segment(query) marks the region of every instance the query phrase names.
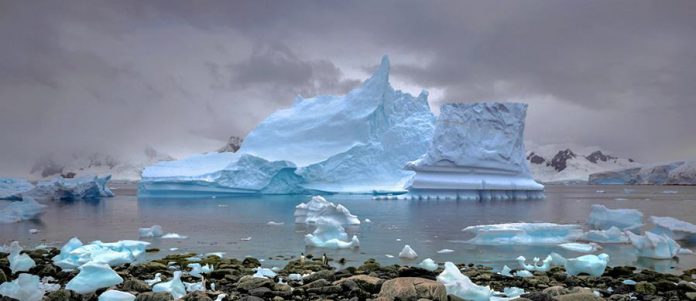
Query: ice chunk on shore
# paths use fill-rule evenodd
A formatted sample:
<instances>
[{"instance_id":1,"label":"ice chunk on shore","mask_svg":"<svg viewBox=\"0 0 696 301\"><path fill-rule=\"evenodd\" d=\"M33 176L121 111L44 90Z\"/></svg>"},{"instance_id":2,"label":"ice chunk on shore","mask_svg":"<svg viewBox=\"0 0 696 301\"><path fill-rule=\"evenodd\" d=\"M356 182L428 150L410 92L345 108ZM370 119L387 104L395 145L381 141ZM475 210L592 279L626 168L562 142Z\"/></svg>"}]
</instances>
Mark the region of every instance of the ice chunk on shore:
<instances>
[{"instance_id":1,"label":"ice chunk on shore","mask_svg":"<svg viewBox=\"0 0 696 301\"><path fill-rule=\"evenodd\" d=\"M201 282L195 282L191 283L187 282L183 282L187 292L203 291L204 293L206 290L203 281L199 281Z\"/></svg>"},{"instance_id":2,"label":"ice chunk on shore","mask_svg":"<svg viewBox=\"0 0 696 301\"><path fill-rule=\"evenodd\" d=\"M41 301L46 291L38 276L25 273L21 273L15 280L5 282L0 284L0 295L16 299L22 301Z\"/></svg>"},{"instance_id":3,"label":"ice chunk on shore","mask_svg":"<svg viewBox=\"0 0 696 301\"><path fill-rule=\"evenodd\" d=\"M657 234L664 234L676 240L692 240L696 239L696 225L671 217L667 217L651 216L650 219L655 226L650 232Z\"/></svg>"},{"instance_id":4,"label":"ice chunk on shore","mask_svg":"<svg viewBox=\"0 0 696 301\"><path fill-rule=\"evenodd\" d=\"M410 259L414 259L418 257L417 253L408 245L405 245L402 250L398 255L401 258Z\"/></svg>"},{"instance_id":5,"label":"ice chunk on shore","mask_svg":"<svg viewBox=\"0 0 696 301\"><path fill-rule=\"evenodd\" d=\"M514 273L514 276L524 278L529 278L535 276L530 271L526 270L519 270Z\"/></svg>"},{"instance_id":6,"label":"ice chunk on shore","mask_svg":"<svg viewBox=\"0 0 696 301\"><path fill-rule=\"evenodd\" d=\"M9 262L12 273L23 272L27 271L36 265L33 259L29 255L20 253L24 249L20 246L18 241L14 241L10 244L9 253L10 253L8 257Z\"/></svg>"},{"instance_id":7,"label":"ice chunk on shore","mask_svg":"<svg viewBox=\"0 0 696 301\"><path fill-rule=\"evenodd\" d=\"M627 235L617 227L613 226L606 230L591 230L585 233L581 239L585 241L606 244L610 244L617 243L622 244L629 243L629 239Z\"/></svg>"},{"instance_id":8,"label":"ice chunk on shore","mask_svg":"<svg viewBox=\"0 0 696 301\"><path fill-rule=\"evenodd\" d=\"M114 266L125 263L133 263L139 256L145 252L145 248L151 244L143 241L125 240L109 243L104 243L100 241L95 241L84 246L77 238L73 238L62 247L61 252L53 258L54 264L64 269L69 270L83 265L89 262L102 263Z\"/></svg>"},{"instance_id":9,"label":"ice chunk on shore","mask_svg":"<svg viewBox=\"0 0 696 301\"><path fill-rule=\"evenodd\" d=\"M99 301L131 301L135 300L136 296L127 292L124 292L116 290L108 290L99 295L98 300Z\"/></svg>"},{"instance_id":10,"label":"ice chunk on shore","mask_svg":"<svg viewBox=\"0 0 696 301\"><path fill-rule=\"evenodd\" d=\"M38 218L44 211L46 207L46 205L41 204L31 197L26 196L20 201L12 201L6 206L0 210L0 223L11 223L18 222L26 220L30 220Z\"/></svg>"},{"instance_id":11,"label":"ice chunk on shore","mask_svg":"<svg viewBox=\"0 0 696 301\"><path fill-rule=\"evenodd\" d=\"M23 194L33 189L35 186L28 181L24 179L16 178L0 178L0 199L11 200L21 200Z\"/></svg>"},{"instance_id":12,"label":"ice chunk on shore","mask_svg":"<svg viewBox=\"0 0 696 301\"><path fill-rule=\"evenodd\" d=\"M80 273L67 283L65 288L76 292L82 294L90 293L96 291L97 289L109 287L122 283L123 279L114 271L107 264L94 262L89 262L79 267Z\"/></svg>"},{"instance_id":13,"label":"ice chunk on shore","mask_svg":"<svg viewBox=\"0 0 696 301\"><path fill-rule=\"evenodd\" d=\"M192 269L189 273L192 277L200 278L204 277L200 274L206 274L211 272L215 269L208 264L201 266L201 264L197 263L191 263L186 266Z\"/></svg>"},{"instance_id":14,"label":"ice chunk on shore","mask_svg":"<svg viewBox=\"0 0 696 301\"><path fill-rule=\"evenodd\" d=\"M139 227L138 234L139 232L139 237L143 238L154 237L160 237L164 235L162 228L160 225L154 225L150 227L140 228Z\"/></svg>"},{"instance_id":15,"label":"ice chunk on shore","mask_svg":"<svg viewBox=\"0 0 696 301\"><path fill-rule=\"evenodd\" d=\"M570 275L578 275L584 273L597 277L601 276L606 268L609 260L609 255L603 253L599 255L592 255L592 254L581 256L580 257L567 259L567 260L564 266L566 271Z\"/></svg>"},{"instance_id":16,"label":"ice chunk on shore","mask_svg":"<svg viewBox=\"0 0 696 301\"><path fill-rule=\"evenodd\" d=\"M486 245L496 245L519 244L529 245L546 244L558 244L577 240L582 234L581 225L571 224L537 223L508 223L506 224L499 224L470 226L463 229L463 231L474 233L476 236L466 242L473 244Z\"/></svg>"},{"instance_id":17,"label":"ice chunk on shore","mask_svg":"<svg viewBox=\"0 0 696 301\"><path fill-rule=\"evenodd\" d=\"M409 193L418 197L486 200L491 199L537 199L543 197L543 185L535 182L530 173L525 156L523 136L527 105L519 103L501 103L494 102L469 104L459 103L442 105L430 146L425 154L417 160L407 164L404 169L416 171L416 175L408 185Z\"/></svg>"},{"instance_id":18,"label":"ice chunk on shore","mask_svg":"<svg viewBox=\"0 0 696 301\"><path fill-rule=\"evenodd\" d=\"M453 295L465 300L478 301L489 301L494 293L489 287L484 287L474 284L467 276L462 274L455 264L451 262L446 262L444 266L444 271L437 276L437 281L444 285L448 295Z\"/></svg>"},{"instance_id":19,"label":"ice chunk on shore","mask_svg":"<svg viewBox=\"0 0 696 301\"><path fill-rule=\"evenodd\" d=\"M656 259L670 259L674 257L678 254L681 247L679 244L667 235L660 235L650 232L646 232L645 235L638 235L629 231L625 231L634 247L638 252L638 256L641 257Z\"/></svg>"},{"instance_id":20,"label":"ice chunk on shore","mask_svg":"<svg viewBox=\"0 0 696 301\"><path fill-rule=\"evenodd\" d=\"M601 248L602 247L595 243L589 243L587 244L583 243L563 243L558 246L566 250L582 253L591 253L601 249Z\"/></svg>"},{"instance_id":21,"label":"ice chunk on shore","mask_svg":"<svg viewBox=\"0 0 696 301\"><path fill-rule=\"evenodd\" d=\"M271 269L258 267L256 270L255 275L254 273L253 277L260 278L273 278L278 275L272 270Z\"/></svg>"},{"instance_id":22,"label":"ice chunk on shore","mask_svg":"<svg viewBox=\"0 0 696 301\"><path fill-rule=\"evenodd\" d=\"M170 281L157 283L152 289L153 292L166 292L171 294L174 299L178 299L182 297L186 294L186 288L184 284L180 279L181 275L181 271L176 271L173 273L173 277Z\"/></svg>"},{"instance_id":23,"label":"ice chunk on shore","mask_svg":"<svg viewBox=\"0 0 696 301\"><path fill-rule=\"evenodd\" d=\"M355 248L359 247L359 240L355 235L349 240L348 235L343 227L336 221L332 219L320 217L315 221L316 228L313 233L305 235L305 246L332 249L340 249Z\"/></svg>"},{"instance_id":24,"label":"ice chunk on shore","mask_svg":"<svg viewBox=\"0 0 696 301\"><path fill-rule=\"evenodd\" d=\"M156 273L153 278L154 279L147 279L143 281L149 286L152 286L157 283L162 282L161 273Z\"/></svg>"},{"instance_id":25,"label":"ice chunk on shore","mask_svg":"<svg viewBox=\"0 0 696 301\"><path fill-rule=\"evenodd\" d=\"M437 270L438 266L439 265L430 258L426 258L421 263L420 262L418 266L424 269L432 272L433 271Z\"/></svg>"},{"instance_id":26,"label":"ice chunk on shore","mask_svg":"<svg viewBox=\"0 0 696 301\"><path fill-rule=\"evenodd\" d=\"M523 256L519 256L516 260L520 268L525 270L532 271L539 271L546 272L550 270L552 266L553 261L553 257L550 255L543 260L541 265L539 265L540 259L537 257L533 258L533 264L526 264L526 258Z\"/></svg>"},{"instance_id":27,"label":"ice chunk on shore","mask_svg":"<svg viewBox=\"0 0 696 301\"><path fill-rule=\"evenodd\" d=\"M139 194L146 196L192 196L234 194L291 194L324 192L347 193L403 192L403 186L414 173L401 169L405 163L416 159L426 151L434 126L434 118L427 101L428 94L424 91L417 97L393 89L389 83L389 60L384 57L380 66L371 78L344 96L320 96L308 99L298 98L291 107L274 112L249 133L236 153L213 153L195 156L181 160L159 163L144 169Z\"/></svg>"},{"instance_id":28,"label":"ice chunk on shore","mask_svg":"<svg viewBox=\"0 0 696 301\"><path fill-rule=\"evenodd\" d=\"M591 212L586 222L591 229L600 230L606 230L612 227L616 227L624 231L638 232L643 225L643 215L639 210L633 209L611 209L599 204L593 204L591 210Z\"/></svg>"},{"instance_id":29,"label":"ice chunk on shore","mask_svg":"<svg viewBox=\"0 0 696 301\"><path fill-rule=\"evenodd\" d=\"M313 196L309 202L305 203L301 203L295 207L294 218L295 216L295 223L315 223L318 218L329 218L343 225L356 225L360 224L360 221L356 215L351 214L347 208L340 204L337 205L328 201L321 196Z\"/></svg>"}]
</instances>

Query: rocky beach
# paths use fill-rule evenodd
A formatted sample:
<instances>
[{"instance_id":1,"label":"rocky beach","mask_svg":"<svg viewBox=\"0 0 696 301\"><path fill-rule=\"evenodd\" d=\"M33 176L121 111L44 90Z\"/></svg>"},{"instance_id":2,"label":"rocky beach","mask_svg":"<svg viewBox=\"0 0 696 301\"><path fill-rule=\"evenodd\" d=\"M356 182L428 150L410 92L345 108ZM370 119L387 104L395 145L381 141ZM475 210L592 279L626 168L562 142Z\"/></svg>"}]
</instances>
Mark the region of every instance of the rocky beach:
<instances>
[{"instance_id":1,"label":"rocky beach","mask_svg":"<svg viewBox=\"0 0 696 301\"><path fill-rule=\"evenodd\" d=\"M22 251L35 261L37 265L28 272L43 278L46 283L60 284L61 288L46 294L42 300L97 300L102 292L112 289L133 294L137 300L146 301L173 300L172 294L165 292L153 292L151 286L146 283L158 274L163 282L169 281L176 271L183 271L182 282L203 283L205 291L189 292L180 299L187 300L343 300L462 300L452 295L448 295L445 287L436 278L442 271L442 264L434 272L412 265L383 265L372 258L357 266L346 266L343 259L308 255L304 257L286 258L281 256L268 259L287 260L287 265L281 269L264 269L264 273L256 272L264 260L250 257L238 259L215 256L199 257L193 253L178 254L139 263L118 265L113 269L124 281L110 288L102 288L93 293L81 294L65 289L66 283L77 275L77 271L65 271L53 264L51 258L59 253L60 249L48 248ZM462 263L456 266L476 284L500 291L512 287L523 288L524 294L508 300L563 300L696 300L696 285L693 281L696 269L690 269L679 274L666 274L624 266L608 267L600 278L585 275L569 276L561 267L556 267L547 272L536 272L528 278L502 276L489 267ZM0 256L0 283L14 280L19 276L11 273L7 254L3 252ZM212 266L212 271L205 273L199 279L187 266L195 263ZM148 249L152 256L160 250ZM14 300L3 296L1 300Z\"/></svg>"}]
</instances>

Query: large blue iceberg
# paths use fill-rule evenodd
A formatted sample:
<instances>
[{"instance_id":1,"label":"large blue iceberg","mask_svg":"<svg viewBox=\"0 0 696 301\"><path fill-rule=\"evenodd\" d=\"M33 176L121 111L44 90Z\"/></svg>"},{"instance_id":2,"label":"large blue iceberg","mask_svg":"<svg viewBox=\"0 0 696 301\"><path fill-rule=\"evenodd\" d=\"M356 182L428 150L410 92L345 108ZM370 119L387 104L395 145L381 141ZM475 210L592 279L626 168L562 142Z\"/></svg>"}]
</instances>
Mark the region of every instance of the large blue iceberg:
<instances>
[{"instance_id":1,"label":"large blue iceberg","mask_svg":"<svg viewBox=\"0 0 696 301\"><path fill-rule=\"evenodd\" d=\"M384 57L378 70L360 86L343 96L321 96L306 99L298 98L290 108L277 111L260 123L244 140L239 151L232 153L207 153L176 161L161 162L143 170L139 192L140 196L202 196L207 195L335 193L400 193L415 172L401 169L405 163L416 159L427 150L433 132L435 118L429 107L425 90L417 97L393 89L389 83L389 60Z\"/></svg>"}]
</instances>

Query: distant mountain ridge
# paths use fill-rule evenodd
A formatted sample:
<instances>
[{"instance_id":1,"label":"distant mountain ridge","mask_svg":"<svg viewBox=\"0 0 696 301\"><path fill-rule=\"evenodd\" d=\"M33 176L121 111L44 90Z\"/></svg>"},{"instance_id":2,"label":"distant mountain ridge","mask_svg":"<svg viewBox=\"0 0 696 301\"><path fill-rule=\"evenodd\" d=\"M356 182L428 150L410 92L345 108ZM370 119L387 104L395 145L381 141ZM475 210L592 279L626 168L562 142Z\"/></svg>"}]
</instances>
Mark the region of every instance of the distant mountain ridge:
<instances>
[{"instance_id":1,"label":"distant mountain ridge","mask_svg":"<svg viewBox=\"0 0 696 301\"><path fill-rule=\"evenodd\" d=\"M545 183L583 183L588 181L590 174L613 170L629 168L639 166L639 164L630 158L624 158L606 151L598 147L589 147L570 144L558 144L538 145L528 142L526 146L527 150L527 160L532 174L536 180Z\"/></svg>"}]
</instances>

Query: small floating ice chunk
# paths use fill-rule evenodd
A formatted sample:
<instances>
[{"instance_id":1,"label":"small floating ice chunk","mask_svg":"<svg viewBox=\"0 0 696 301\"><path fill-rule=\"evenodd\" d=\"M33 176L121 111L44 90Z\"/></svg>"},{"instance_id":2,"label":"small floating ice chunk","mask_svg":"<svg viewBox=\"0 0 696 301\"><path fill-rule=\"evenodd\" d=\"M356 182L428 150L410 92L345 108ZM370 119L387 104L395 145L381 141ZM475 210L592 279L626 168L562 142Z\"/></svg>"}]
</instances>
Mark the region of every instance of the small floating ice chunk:
<instances>
[{"instance_id":1,"label":"small floating ice chunk","mask_svg":"<svg viewBox=\"0 0 696 301\"><path fill-rule=\"evenodd\" d=\"M355 248L359 247L359 240L355 235L348 241L348 235L345 230L337 221L328 218L320 217L315 222L317 228L310 234L305 235L305 242L306 246L333 249L342 249Z\"/></svg>"},{"instance_id":2,"label":"small floating ice chunk","mask_svg":"<svg viewBox=\"0 0 696 301\"><path fill-rule=\"evenodd\" d=\"M389 258L393 258L396 256L389 254L385 254L385 257Z\"/></svg>"},{"instance_id":3,"label":"small floating ice chunk","mask_svg":"<svg viewBox=\"0 0 696 301\"><path fill-rule=\"evenodd\" d=\"M96 291L97 289L109 287L122 283L123 279L106 264L102 263L89 262L79 267L80 273L67 283L65 288L76 292L82 294L90 293Z\"/></svg>"},{"instance_id":4,"label":"small floating ice chunk","mask_svg":"<svg viewBox=\"0 0 696 301\"><path fill-rule=\"evenodd\" d=\"M0 295L23 301L41 301L45 292L45 289L42 285L38 276L25 273L21 273L15 280L5 282L0 284Z\"/></svg>"},{"instance_id":5,"label":"small floating ice chunk","mask_svg":"<svg viewBox=\"0 0 696 301\"><path fill-rule=\"evenodd\" d=\"M143 281L149 286L152 286L157 283L162 282L161 275L161 273L156 273L153 279L147 279Z\"/></svg>"},{"instance_id":6,"label":"small floating ice chunk","mask_svg":"<svg viewBox=\"0 0 696 301\"><path fill-rule=\"evenodd\" d=\"M29 233L32 234L36 234L40 232L40 230L33 228L29 230Z\"/></svg>"},{"instance_id":7,"label":"small floating ice chunk","mask_svg":"<svg viewBox=\"0 0 696 301\"><path fill-rule=\"evenodd\" d=\"M581 243L562 243L564 244L559 244L558 246L566 250L582 253L591 253L601 249L601 248L602 247L595 243L587 243L589 244Z\"/></svg>"},{"instance_id":8,"label":"small floating ice chunk","mask_svg":"<svg viewBox=\"0 0 696 301\"><path fill-rule=\"evenodd\" d=\"M240 241L248 241L252 240L252 237L250 236L248 237L240 238Z\"/></svg>"},{"instance_id":9,"label":"small floating ice chunk","mask_svg":"<svg viewBox=\"0 0 696 301\"><path fill-rule=\"evenodd\" d=\"M175 271L171 280L166 282L162 282L155 284L152 290L154 292L169 292L174 299L178 299L182 297L186 294L186 288L180 279L181 275L181 271Z\"/></svg>"},{"instance_id":10,"label":"small floating ice chunk","mask_svg":"<svg viewBox=\"0 0 696 301\"><path fill-rule=\"evenodd\" d=\"M493 295L493 291L488 287L479 286L475 284L466 276L461 273L457 266L450 262L446 262L444 266L444 271L437 276L437 281L441 283L445 286L448 295L453 295L462 299L474 301L489 301Z\"/></svg>"},{"instance_id":11,"label":"small floating ice chunk","mask_svg":"<svg viewBox=\"0 0 696 301\"><path fill-rule=\"evenodd\" d=\"M327 200L320 196L313 196L309 202L297 205L294 213L295 223L315 223L318 218L325 218L332 219L342 225L357 225L361 223L358 217L350 213L350 212L347 208L340 204L337 205Z\"/></svg>"},{"instance_id":12,"label":"small floating ice chunk","mask_svg":"<svg viewBox=\"0 0 696 301\"><path fill-rule=\"evenodd\" d=\"M546 244L558 244L577 240L582 234L581 225L571 224L537 223L508 223L506 224L499 224L470 226L463 229L463 231L474 233L475 237L467 241L468 243L482 245L496 245L519 244L529 245Z\"/></svg>"},{"instance_id":13,"label":"small floating ice chunk","mask_svg":"<svg viewBox=\"0 0 696 301\"><path fill-rule=\"evenodd\" d=\"M129 293L110 289L104 292L98 297L98 301L131 301L135 300L136 296Z\"/></svg>"},{"instance_id":14,"label":"small floating ice chunk","mask_svg":"<svg viewBox=\"0 0 696 301\"><path fill-rule=\"evenodd\" d=\"M613 226L606 230L591 230L587 232L583 235L582 240L592 242L606 244L610 244L617 243L622 244L630 242L628 236L621 230L615 226Z\"/></svg>"},{"instance_id":15,"label":"small floating ice chunk","mask_svg":"<svg viewBox=\"0 0 696 301\"><path fill-rule=\"evenodd\" d=\"M24 249L20 246L18 241L13 241L10 245L9 249L10 253L8 257L9 262L12 273L23 272L27 271L36 265L33 259L29 255L20 253Z\"/></svg>"},{"instance_id":16,"label":"small floating ice chunk","mask_svg":"<svg viewBox=\"0 0 696 301\"><path fill-rule=\"evenodd\" d=\"M442 249L438 251L435 253L441 254L450 253L454 252L454 250L448 249Z\"/></svg>"},{"instance_id":17,"label":"small floating ice chunk","mask_svg":"<svg viewBox=\"0 0 696 301\"><path fill-rule=\"evenodd\" d=\"M168 250L174 252L172 251L176 251L180 248L173 247Z\"/></svg>"},{"instance_id":18,"label":"small floating ice chunk","mask_svg":"<svg viewBox=\"0 0 696 301\"><path fill-rule=\"evenodd\" d=\"M258 268L257 268L255 273L253 276L253 277L258 278L273 278L278 275L276 273L270 269L266 268L262 268L260 267Z\"/></svg>"},{"instance_id":19,"label":"small floating ice chunk","mask_svg":"<svg viewBox=\"0 0 696 301\"><path fill-rule=\"evenodd\" d=\"M22 198L22 201L15 201L9 202L9 204L0 210L0 223L14 223L26 220L30 220L38 218L44 211L46 205L40 204L33 198L26 196Z\"/></svg>"},{"instance_id":20,"label":"small floating ice chunk","mask_svg":"<svg viewBox=\"0 0 696 301\"><path fill-rule=\"evenodd\" d=\"M280 222L270 221L266 224L270 226L279 226L284 225L284 222Z\"/></svg>"},{"instance_id":21,"label":"small floating ice chunk","mask_svg":"<svg viewBox=\"0 0 696 301\"><path fill-rule=\"evenodd\" d=\"M139 228L138 233L141 238L160 237L164 235L162 228L160 225L154 225L148 228Z\"/></svg>"},{"instance_id":22,"label":"small floating ice chunk","mask_svg":"<svg viewBox=\"0 0 696 301\"><path fill-rule=\"evenodd\" d=\"M634 247L638 252L638 256L641 257L657 259L669 259L675 257L678 253L681 246L675 241L667 235L660 235L650 232L646 232L645 235L638 235L629 231L625 231Z\"/></svg>"},{"instance_id":23,"label":"small floating ice chunk","mask_svg":"<svg viewBox=\"0 0 696 301\"><path fill-rule=\"evenodd\" d=\"M671 217L667 217L651 216L650 219L655 226L650 232L657 234L664 234L676 240L691 240L696 239L696 225Z\"/></svg>"},{"instance_id":24,"label":"small floating ice chunk","mask_svg":"<svg viewBox=\"0 0 696 301\"><path fill-rule=\"evenodd\" d=\"M661 192L664 194L676 194L679 192L675 190L665 190Z\"/></svg>"},{"instance_id":25,"label":"small floating ice chunk","mask_svg":"<svg viewBox=\"0 0 696 301\"><path fill-rule=\"evenodd\" d=\"M177 233L168 233L160 237L163 239L187 239L188 237L189 236L184 236Z\"/></svg>"},{"instance_id":26,"label":"small floating ice chunk","mask_svg":"<svg viewBox=\"0 0 696 301\"><path fill-rule=\"evenodd\" d=\"M365 218L364 221L366 223L371 223L372 222L369 218Z\"/></svg>"},{"instance_id":27,"label":"small floating ice chunk","mask_svg":"<svg viewBox=\"0 0 696 301\"><path fill-rule=\"evenodd\" d=\"M590 214L586 222L589 227L594 230L606 230L612 227L616 227L624 231L638 232L643 225L643 214L639 211L635 209L610 209L602 205L594 204L592 206Z\"/></svg>"},{"instance_id":28,"label":"small floating ice chunk","mask_svg":"<svg viewBox=\"0 0 696 301\"><path fill-rule=\"evenodd\" d=\"M417 253L408 245L405 245L399 255L400 258L410 259L414 259L418 257Z\"/></svg>"},{"instance_id":29,"label":"small floating ice chunk","mask_svg":"<svg viewBox=\"0 0 696 301\"><path fill-rule=\"evenodd\" d=\"M566 272L570 275L578 275L584 273L597 277L601 276L607 266L609 259L609 255L603 253L599 255L592 255L592 254L581 256L580 257L567 259L565 266L564 265Z\"/></svg>"},{"instance_id":30,"label":"small floating ice chunk","mask_svg":"<svg viewBox=\"0 0 696 301\"><path fill-rule=\"evenodd\" d=\"M432 272L433 271L437 270L438 266L438 264L434 262L435 261L430 258L425 258L421 263L420 262L418 266L424 269Z\"/></svg>"}]
</instances>

